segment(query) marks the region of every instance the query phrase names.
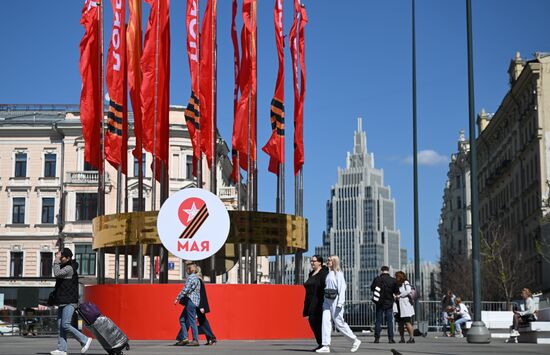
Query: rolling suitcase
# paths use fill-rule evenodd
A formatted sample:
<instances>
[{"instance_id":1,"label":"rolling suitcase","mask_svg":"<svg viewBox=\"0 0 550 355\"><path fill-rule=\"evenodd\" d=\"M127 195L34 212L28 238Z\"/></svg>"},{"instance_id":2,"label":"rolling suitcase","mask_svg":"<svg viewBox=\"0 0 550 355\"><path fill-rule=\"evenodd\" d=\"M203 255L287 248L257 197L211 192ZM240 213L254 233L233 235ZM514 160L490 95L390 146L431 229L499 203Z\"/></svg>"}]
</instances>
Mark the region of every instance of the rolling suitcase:
<instances>
[{"instance_id":1,"label":"rolling suitcase","mask_svg":"<svg viewBox=\"0 0 550 355\"><path fill-rule=\"evenodd\" d=\"M129 339L119 327L109 318L103 315L99 315L96 317L90 317L88 310L84 307L79 307L77 311L83 319L87 326L109 355L122 355L124 350L129 350ZM93 322L88 321L88 319L92 319L95 318Z\"/></svg>"}]
</instances>

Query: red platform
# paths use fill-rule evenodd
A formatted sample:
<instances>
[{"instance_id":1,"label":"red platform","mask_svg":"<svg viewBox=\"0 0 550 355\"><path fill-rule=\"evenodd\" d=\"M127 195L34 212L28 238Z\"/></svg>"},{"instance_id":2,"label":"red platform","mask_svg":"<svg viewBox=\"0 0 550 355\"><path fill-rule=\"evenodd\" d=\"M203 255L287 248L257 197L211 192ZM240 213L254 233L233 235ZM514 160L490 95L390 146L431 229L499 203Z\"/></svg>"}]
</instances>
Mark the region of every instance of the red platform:
<instances>
[{"instance_id":1,"label":"red platform","mask_svg":"<svg viewBox=\"0 0 550 355\"><path fill-rule=\"evenodd\" d=\"M305 291L303 286L273 285L206 284L206 288L211 312L207 316L214 333L218 339L244 340L251 339L300 339L313 337L308 321L302 317L303 303ZM96 304L103 313L110 318L133 340L174 340L179 330L179 317L183 306L172 304L182 288L182 284L119 284L86 286L83 299Z\"/></svg>"}]
</instances>

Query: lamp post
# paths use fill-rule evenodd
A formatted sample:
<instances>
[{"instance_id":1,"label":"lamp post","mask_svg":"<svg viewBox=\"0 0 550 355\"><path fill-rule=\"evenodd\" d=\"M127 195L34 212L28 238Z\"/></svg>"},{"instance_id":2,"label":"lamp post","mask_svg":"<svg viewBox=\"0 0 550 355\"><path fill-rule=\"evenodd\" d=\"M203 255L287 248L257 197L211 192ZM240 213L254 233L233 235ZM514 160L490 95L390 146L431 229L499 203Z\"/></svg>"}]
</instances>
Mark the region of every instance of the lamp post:
<instances>
[{"instance_id":1,"label":"lamp post","mask_svg":"<svg viewBox=\"0 0 550 355\"><path fill-rule=\"evenodd\" d=\"M481 293L480 270L480 248L479 227L478 202L477 169L477 154L476 143L475 120L474 89L473 71L472 36L471 0L466 0L467 14L467 36L468 58L468 87L469 109L469 139L470 143L471 201L472 232L472 273L474 301L474 321L467 335L467 339L468 343L490 343L491 337L490 333L481 319Z\"/></svg>"}]
</instances>

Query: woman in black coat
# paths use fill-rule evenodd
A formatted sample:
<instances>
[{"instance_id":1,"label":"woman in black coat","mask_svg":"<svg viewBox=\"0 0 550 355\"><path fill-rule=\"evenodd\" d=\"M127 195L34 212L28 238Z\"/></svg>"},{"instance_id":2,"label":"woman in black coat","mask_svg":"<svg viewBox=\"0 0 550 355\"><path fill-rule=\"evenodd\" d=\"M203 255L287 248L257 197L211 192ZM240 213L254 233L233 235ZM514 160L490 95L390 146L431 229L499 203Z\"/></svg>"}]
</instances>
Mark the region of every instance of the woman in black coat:
<instances>
[{"instance_id":1,"label":"woman in black coat","mask_svg":"<svg viewBox=\"0 0 550 355\"><path fill-rule=\"evenodd\" d=\"M200 334L205 334L207 341L206 345L212 345L217 342L217 340L214 334L206 317L206 313L210 312L206 291L200 270L200 267L198 267L198 272L200 284L200 296L199 309L197 313L197 317L199 324L198 330Z\"/></svg>"},{"instance_id":2,"label":"woman in black coat","mask_svg":"<svg viewBox=\"0 0 550 355\"><path fill-rule=\"evenodd\" d=\"M323 266L323 258L318 255L313 255L310 260L312 269L307 280L304 284L305 290L306 290L304 303L303 316L307 318L310 324L310 326L315 336L318 346L314 351L322 347L322 308L324 297L325 282L328 272L327 266Z\"/></svg>"}]
</instances>

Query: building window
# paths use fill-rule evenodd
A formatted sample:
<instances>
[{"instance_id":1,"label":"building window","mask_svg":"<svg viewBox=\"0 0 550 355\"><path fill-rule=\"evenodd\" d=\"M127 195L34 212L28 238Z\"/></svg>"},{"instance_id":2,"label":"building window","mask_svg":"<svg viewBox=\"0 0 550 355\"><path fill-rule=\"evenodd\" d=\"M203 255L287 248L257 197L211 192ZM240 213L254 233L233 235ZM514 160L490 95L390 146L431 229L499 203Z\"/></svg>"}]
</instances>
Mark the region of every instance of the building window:
<instances>
[{"instance_id":1,"label":"building window","mask_svg":"<svg viewBox=\"0 0 550 355\"><path fill-rule=\"evenodd\" d=\"M79 272L80 275L95 275L96 263L96 253L92 249L92 244L76 244L75 247L75 259L78 263L80 267Z\"/></svg>"},{"instance_id":2,"label":"building window","mask_svg":"<svg viewBox=\"0 0 550 355\"><path fill-rule=\"evenodd\" d=\"M457 196L457 209L461 209L462 207L462 201L460 196Z\"/></svg>"},{"instance_id":3,"label":"building window","mask_svg":"<svg viewBox=\"0 0 550 355\"><path fill-rule=\"evenodd\" d=\"M456 187L459 188L461 187L461 177L462 176L458 175L456 177Z\"/></svg>"},{"instance_id":4,"label":"building window","mask_svg":"<svg viewBox=\"0 0 550 355\"><path fill-rule=\"evenodd\" d=\"M90 221L97 216L97 193L76 193L76 221Z\"/></svg>"},{"instance_id":5,"label":"building window","mask_svg":"<svg viewBox=\"0 0 550 355\"><path fill-rule=\"evenodd\" d=\"M93 167L92 166L91 164L85 161L84 164L84 171L97 171L97 169Z\"/></svg>"},{"instance_id":6,"label":"building window","mask_svg":"<svg viewBox=\"0 0 550 355\"><path fill-rule=\"evenodd\" d=\"M52 277L53 252L41 252L40 255L40 277Z\"/></svg>"},{"instance_id":7,"label":"building window","mask_svg":"<svg viewBox=\"0 0 550 355\"><path fill-rule=\"evenodd\" d=\"M462 255L462 240L458 240L458 254L461 255Z\"/></svg>"},{"instance_id":8,"label":"building window","mask_svg":"<svg viewBox=\"0 0 550 355\"><path fill-rule=\"evenodd\" d=\"M141 198L141 207L140 209L139 202L139 198L133 198L132 201L132 211L138 211L145 210L145 198Z\"/></svg>"},{"instance_id":9,"label":"building window","mask_svg":"<svg viewBox=\"0 0 550 355\"><path fill-rule=\"evenodd\" d=\"M24 224L25 222L25 198L23 197L16 197L18 198L13 198L12 221L13 224Z\"/></svg>"},{"instance_id":10,"label":"building window","mask_svg":"<svg viewBox=\"0 0 550 355\"><path fill-rule=\"evenodd\" d=\"M23 252L19 251L20 252L13 252L12 250L10 260L10 277L19 278L23 277Z\"/></svg>"},{"instance_id":11,"label":"building window","mask_svg":"<svg viewBox=\"0 0 550 355\"><path fill-rule=\"evenodd\" d=\"M457 229L458 231L462 231L462 219L459 215L458 217L457 224Z\"/></svg>"},{"instance_id":12,"label":"building window","mask_svg":"<svg viewBox=\"0 0 550 355\"><path fill-rule=\"evenodd\" d=\"M186 175L187 179L193 179L193 156L189 155L187 155L186 158Z\"/></svg>"},{"instance_id":13,"label":"building window","mask_svg":"<svg viewBox=\"0 0 550 355\"><path fill-rule=\"evenodd\" d=\"M50 153L46 153L44 156L44 177L55 177L56 175L56 154Z\"/></svg>"},{"instance_id":14,"label":"building window","mask_svg":"<svg viewBox=\"0 0 550 355\"><path fill-rule=\"evenodd\" d=\"M43 198L42 201L42 216L41 223L46 224L53 224L54 222L54 212L55 198Z\"/></svg>"},{"instance_id":15,"label":"building window","mask_svg":"<svg viewBox=\"0 0 550 355\"><path fill-rule=\"evenodd\" d=\"M27 154L25 153L16 153L15 156L15 177L26 177L27 159Z\"/></svg>"},{"instance_id":16,"label":"building window","mask_svg":"<svg viewBox=\"0 0 550 355\"><path fill-rule=\"evenodd\" d=\"M134 157L134 170L133 168L134 173L134 177L138 177L139 175L139 159ZM145 176L146 170L146 157L144 153L142 156L142 176Z\"/></svg>"}]
</instances>

